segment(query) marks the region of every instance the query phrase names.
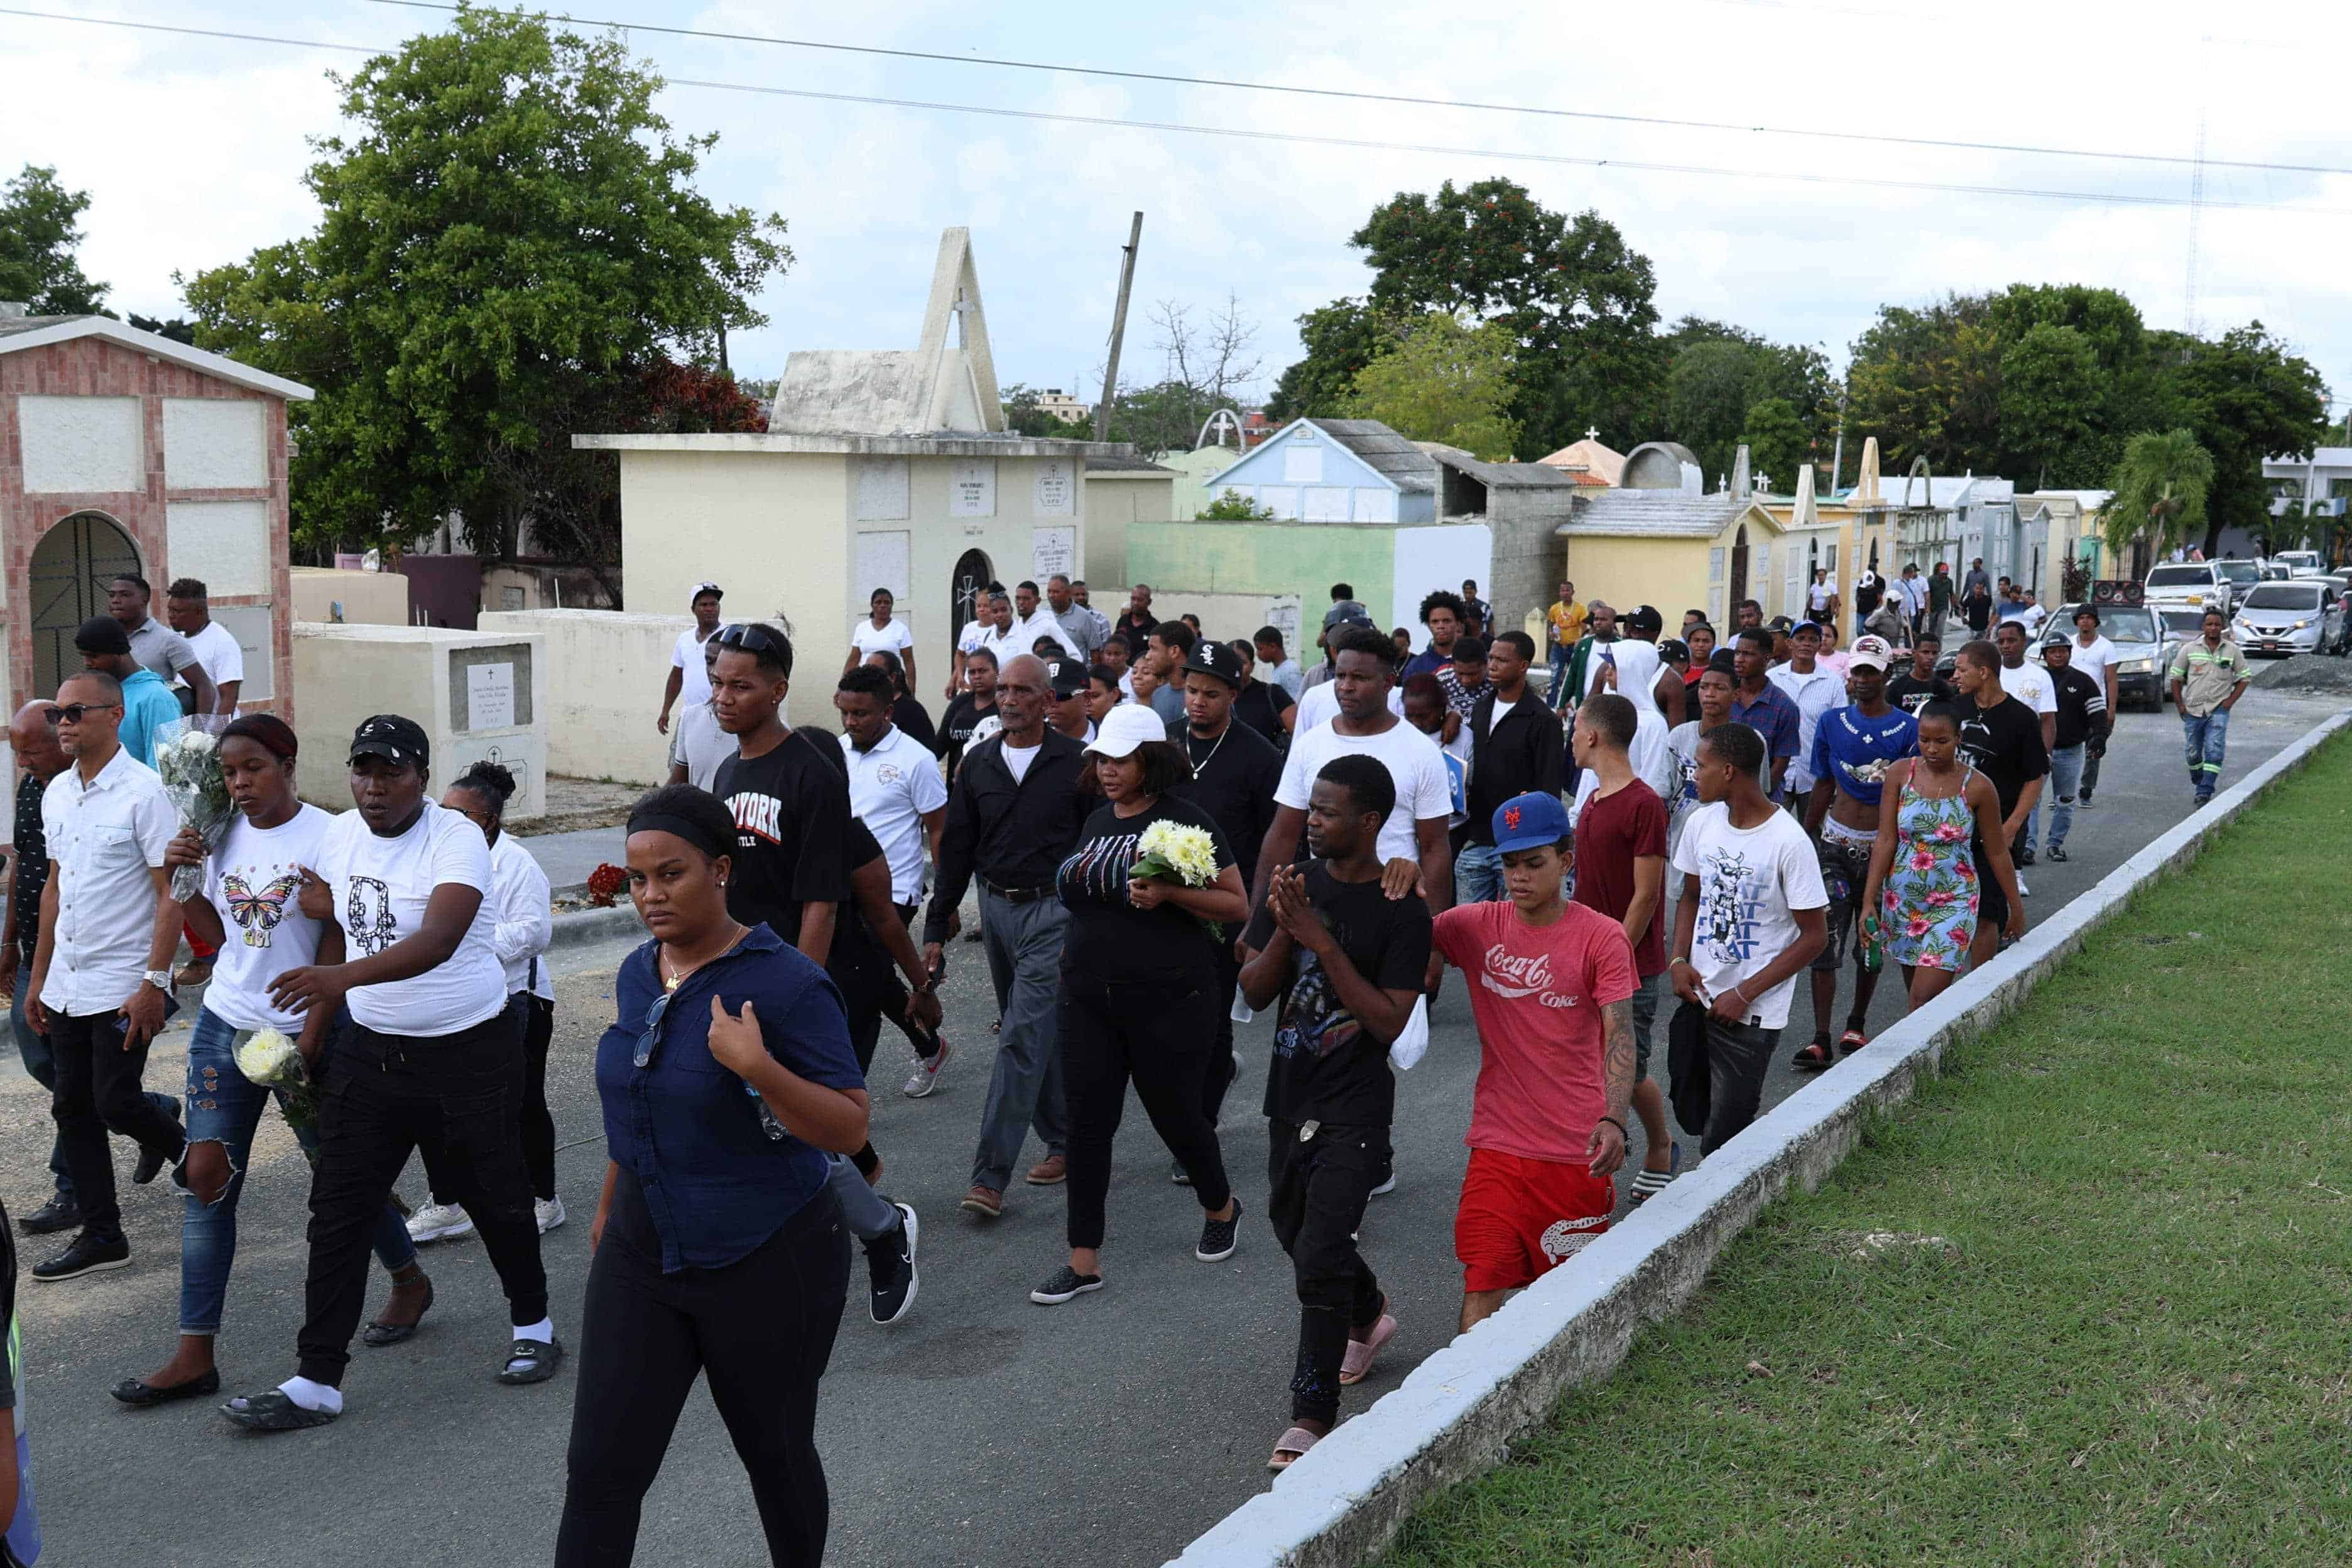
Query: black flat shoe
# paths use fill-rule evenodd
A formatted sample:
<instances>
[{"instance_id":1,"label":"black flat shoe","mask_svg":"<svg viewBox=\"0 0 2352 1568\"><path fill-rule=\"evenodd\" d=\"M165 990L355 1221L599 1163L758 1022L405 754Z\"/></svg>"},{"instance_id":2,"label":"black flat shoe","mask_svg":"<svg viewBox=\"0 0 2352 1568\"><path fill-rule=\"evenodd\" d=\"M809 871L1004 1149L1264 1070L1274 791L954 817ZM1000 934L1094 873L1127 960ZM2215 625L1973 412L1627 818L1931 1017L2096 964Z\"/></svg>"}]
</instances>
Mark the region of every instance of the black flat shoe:
<instances>
[{"instance_id":1,"label":"black flat shoe","mask_svg":"<svg viewBox=\"0 0 2352 1568\"><path fill-rule=\"evenodd\" d=\"M373 1321L365 1325L361 1335L361 1343L371 1348L383 1348L404 1342L415 1337L425 1314L430 1311L435 1302L435 1293L432 1282L428 1277L425 1299L415 1321L406 1324L390 1324Z\"/></svg>"},{"instance_id":2,"label":"black flat shoe","mask_svg":"<svg viewBox=\"0 0 2352 1568\"><path fill-rule=\"evenodd\" d=\"M183 1384L161 1387L148 1384L136 1378L124 1380L110 1390L111 1396L125 1405L136 1407L148 1407L192 1398L208 1396L218 1393L221 1384L217 1370L214 1369Z\"/></svg>"},{"instance_id":3,"label":"black flat shoe","mask_svg":"<svg viewBox=\"0 0 2352 1568\"><path fill-rule=\"evenodd\" d=\"M20 1228L30 1235L46 1235L81 1227L82 1215L78 1203L61 1196L54 1195L42 1205L18 1218Z\"/></svg>"},{"instance_id":4,"label":"black flat shoe","mask_svg":"<svg viewBox=\"0 0 2352 1568\"><path fill-rule=\"evenodd\" d=\"M521 1385L543 1382L554 1376L563 1359L563 1350L559 1341L514 1340L496 1381L508 1385Z\"/></svg>"},{"instance_id":5,"label":"black flat shoe","mask_svg":"<svg viewBox=\"0 0 2352 1568\"><path fill-rule=\"evenodd\" d=\"M152 1183L166 1165L176 1165L185 1153L186 1141L184 1133L179 1149L168 1156L148 1148L142 1148L132 1171L131 1179L134 1184L144 1185ZM175 1100L170 1102L170 1113L176 1131L183 1119L183 1112L179 1102Z\"/></svg>"},{"instance_id":6,"label":"black flat shoe","mask_svg":"<svg viewBox=\"0 0 2352 1568\"><path fill-rule=\"evenodd\" d=\"M303 1408L278 1389L255 1395L235 1397L221 1407L223 1415L230 1421L247 1429L272 1432L299 1430L324 1426L336 1420L341 1413Z\"/></svg>"}]
</instances>

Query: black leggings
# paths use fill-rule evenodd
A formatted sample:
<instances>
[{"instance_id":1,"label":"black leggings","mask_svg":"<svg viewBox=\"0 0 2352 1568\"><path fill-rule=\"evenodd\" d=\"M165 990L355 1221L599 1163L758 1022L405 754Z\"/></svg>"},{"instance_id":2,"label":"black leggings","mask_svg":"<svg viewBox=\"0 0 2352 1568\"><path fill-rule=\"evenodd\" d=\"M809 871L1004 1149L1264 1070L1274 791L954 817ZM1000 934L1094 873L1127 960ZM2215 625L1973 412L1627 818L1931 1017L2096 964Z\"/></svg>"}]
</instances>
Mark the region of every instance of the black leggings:
<instances>
[{"instance_id":1,"label":"black leggings","mask_svg":"<svg viewBox=\"0 0 2352 1568\"><path fill-rule=\"evenodd\" d=\"M1204 1211L1224 1207L1232 1195L1214 1127L1202 1114L1202 1084L1216 1043L1213 1015L1218 994L1213 976L1168 982L1108 984L1064 972L1057 1015L1068 1121L1067 1239L1073 1248L1097 1248L1102 1244L1112 1150L1130 1080L1160 1139L1187 1172Z\"/></svg>"},{"instance_id":2,"label":"black leggings","mask_svg":"<svg viewBox=\"0 0 2352 1568\"><path fill-rule=\"evenodd\" d=\"M527 992L514 993L509 1002L523 1010L522 1082L519 1103L520 1146L534 1197L543 1201L555 1197L555 1131L545 1093L546 1071L551 1041L554 1003ZM423 1160L434 1202L449 1207L457 1204L437 1152L427 1150Z\"/></svg>"},{"instance_id":3,"label":"black leggings","mask_svg":"<svg viewBox=\"0 0 2352 1568\"><path fill-rule=\"evenodd\" d=\"M823 1189L753 1253L728 1267L668 1274L608 1231L591 1265L583 1307L565 1497L554 1561L558 1568L628 1564L633 1562L644 1497L658 1473L688 1394L701 1373L748 1474L772 1563L780 1568L820 1568L827 1531L830 1500L814 1436L817 1394L846 1302L850 1265L849 1237L836 1201Z\"/></svg>"}]
</instances>

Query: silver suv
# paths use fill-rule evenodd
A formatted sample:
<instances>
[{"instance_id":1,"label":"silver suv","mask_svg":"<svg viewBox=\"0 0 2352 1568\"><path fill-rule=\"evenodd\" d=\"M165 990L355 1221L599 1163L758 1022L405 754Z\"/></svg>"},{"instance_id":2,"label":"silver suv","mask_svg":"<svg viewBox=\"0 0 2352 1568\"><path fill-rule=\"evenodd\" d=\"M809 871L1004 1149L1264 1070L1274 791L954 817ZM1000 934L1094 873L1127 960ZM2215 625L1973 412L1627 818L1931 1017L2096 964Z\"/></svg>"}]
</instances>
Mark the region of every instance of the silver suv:
<instances>
[{"instance_id":1,"label":"silver suv","mask_svg":"<svg viewBox=\"0 0 2352 1568\"><path fill-rule=\"evenodd\" d=\"M2232 583L2222 574L2221 562L2160 563L2150 570L2144 584L2145 603L2151 607L2196 609L2219 608L2226 615L2233 610L2238 594ZM2250 578L2246 587L2254 585Z\"/></svg>"}]
</instances>

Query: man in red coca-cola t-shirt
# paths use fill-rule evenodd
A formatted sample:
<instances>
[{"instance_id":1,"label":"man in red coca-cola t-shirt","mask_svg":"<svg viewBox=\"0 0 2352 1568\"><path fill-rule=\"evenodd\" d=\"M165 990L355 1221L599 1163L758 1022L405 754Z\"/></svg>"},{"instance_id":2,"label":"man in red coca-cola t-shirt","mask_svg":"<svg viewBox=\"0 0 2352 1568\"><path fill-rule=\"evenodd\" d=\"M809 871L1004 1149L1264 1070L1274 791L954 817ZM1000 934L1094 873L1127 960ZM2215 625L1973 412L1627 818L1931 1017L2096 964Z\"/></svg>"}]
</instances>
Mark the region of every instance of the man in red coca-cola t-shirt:
<instances>
[{"instance_id":1,"label":"man in red coca-cola t-shirt","mask_svg":"<svg viewBox=\"0 0 2352 1568\"><path fill-rule=\"evenodd\" d=\"M1510 902L1462 905L1436 916L1433 945L1445 960L1465 971L1483 1057L1466 1141L1472 1152L1457 1213L1454 1244L1465 1268L1464 1331L1498 1309L1507 1294L1562 1262L1606 1228L1616 1200L1612 1176L1625 1157L1624 1124L1633 1079L1634 1048L1630 1001L1638 985L1633 952L1620 923L1560 896L1568 816L1557 795L1530 793L1498 806L1492 821Z\"/></svg>"}]
</instances>

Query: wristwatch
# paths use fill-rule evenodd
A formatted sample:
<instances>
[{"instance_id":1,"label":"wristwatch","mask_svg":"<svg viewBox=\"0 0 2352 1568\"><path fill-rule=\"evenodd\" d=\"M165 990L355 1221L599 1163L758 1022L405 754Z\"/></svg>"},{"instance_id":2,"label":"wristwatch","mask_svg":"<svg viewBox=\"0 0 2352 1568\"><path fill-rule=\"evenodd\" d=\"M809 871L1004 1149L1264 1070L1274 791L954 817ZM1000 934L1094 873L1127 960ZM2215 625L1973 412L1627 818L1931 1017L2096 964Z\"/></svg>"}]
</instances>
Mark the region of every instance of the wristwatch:
<instances>
[{"instance_id":1,"label":"wristwatch","mask_svg":"<svg viewBox=\"0 0 2352 1568\"><path fill-rule=\"evenodd\" d=\"M145 983L153 986L167 996L173 994L174 990L173 972L169 969L146 970L142 974Z\"/></svg>"}]
</instances>

